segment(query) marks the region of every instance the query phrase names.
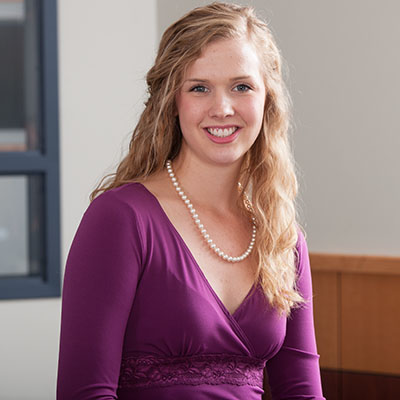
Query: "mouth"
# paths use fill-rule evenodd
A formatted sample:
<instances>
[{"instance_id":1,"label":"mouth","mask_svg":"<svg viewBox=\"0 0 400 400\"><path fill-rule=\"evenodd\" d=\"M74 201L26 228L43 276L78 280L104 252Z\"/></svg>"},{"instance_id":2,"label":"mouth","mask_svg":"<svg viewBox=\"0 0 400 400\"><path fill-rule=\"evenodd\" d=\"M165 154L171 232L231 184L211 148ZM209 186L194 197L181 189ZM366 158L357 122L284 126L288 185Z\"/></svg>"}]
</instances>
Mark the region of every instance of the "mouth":
<instances>
[{"instance_id":1,"label":"mouth","mask_svg":"<svg viewBox=\"0 0 400 400\"><path fill-rule=\"evenodd\" d=\"M238 126L233 126L235 127L225 128L206 128L207 131L212 135L216 137L226 137L230 136L236 132L239 128Z\"/></svg>"}]
</instances>

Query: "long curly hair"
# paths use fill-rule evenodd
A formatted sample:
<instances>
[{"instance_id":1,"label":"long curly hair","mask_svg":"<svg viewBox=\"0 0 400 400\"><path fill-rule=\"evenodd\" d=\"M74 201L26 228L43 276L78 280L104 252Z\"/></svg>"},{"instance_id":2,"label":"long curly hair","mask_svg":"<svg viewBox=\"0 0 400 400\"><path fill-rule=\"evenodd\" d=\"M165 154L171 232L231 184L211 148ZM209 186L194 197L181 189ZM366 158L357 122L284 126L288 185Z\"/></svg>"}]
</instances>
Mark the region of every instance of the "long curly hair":
<instances>
[{"instance_id":1,"label":"long curly hair","mask_svg":"<svg viewBox=\"0 0 400 400\"><path fill-rule=\"evenodd\" d=\"M128 154L122 160L114 173L104 176L90 196L90 202L100 193L127 183L144 181L147 177L164 169L167 159L174 159L179 153L182 139L175 101L175 97L180 88L185 71L201 54L204 48L213 41L246 37L254 43L262 64L266 95L262 127L258 137L244 157L240 173L241 190L237 206L243 209L244 191L249 193L257 223L257 238L254 249L258 265L257 278L270 304L282 315L289 316L292 309L301 305L304 301L296 286L296 261L298 257L296 246L300 226L297 222L295 200L298 190L295 166L288 138L291 116L290 111L291 101L282 76L282 63L281 56L271 32L266 23L257 17L252 7L216 2L205 6L195 8L173 24L163 34L154 64L147 74L148 98L130 141Z\"/></svg>"}]
</instances>

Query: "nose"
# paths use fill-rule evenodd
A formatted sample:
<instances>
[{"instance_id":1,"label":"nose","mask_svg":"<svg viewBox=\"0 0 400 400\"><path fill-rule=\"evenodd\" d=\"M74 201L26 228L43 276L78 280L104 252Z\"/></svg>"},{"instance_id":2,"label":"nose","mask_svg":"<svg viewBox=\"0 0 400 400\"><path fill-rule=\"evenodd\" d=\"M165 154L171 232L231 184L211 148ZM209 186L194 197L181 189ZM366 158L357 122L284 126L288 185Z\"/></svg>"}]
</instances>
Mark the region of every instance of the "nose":
<instances>
[{"instance_id":1,"label":"nose","mask_svg":"<svg viewBox=\"0 0 400 400\"><path fill-rule=\"evenodd\" d=\"M234 114L234 109L233 105L232 100L228 94L221 92L215 93L212 99L212 102L209 109L209 116L216 118L224 118L230 116Z\"/></svg>"}]
</instances>

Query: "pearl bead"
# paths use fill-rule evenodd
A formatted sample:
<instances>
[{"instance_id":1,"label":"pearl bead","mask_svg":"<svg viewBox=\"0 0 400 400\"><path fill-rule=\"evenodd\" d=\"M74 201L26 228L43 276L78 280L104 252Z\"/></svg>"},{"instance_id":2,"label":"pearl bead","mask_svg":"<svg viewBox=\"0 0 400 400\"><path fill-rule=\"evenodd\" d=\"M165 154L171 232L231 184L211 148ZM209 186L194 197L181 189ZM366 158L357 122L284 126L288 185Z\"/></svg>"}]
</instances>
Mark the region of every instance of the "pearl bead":
<instances>
[{"instance_id":1,"label":"pearl bead","mask_svg":"<svg viewBox=\"0 0 400 400\"><path fill-rule=\"evenodd\" d=\"M175 188L179 195L187 206L193 218L195 223L198 227L201 233L211 249L218 255L223 259L229 262L239 262L245 259L251 252L254 246L256 234L256 219L254 215L251 218L253 225L252 235L250 243L246 251L241 255L237 257L233 257L226 254L219 248L216 245L210 237L200 220L198 215L194 207L181 188L173 171L172 168L171 160L167 160L166 167L168 173ZM244 203L245 207L249 210L249 212L253 213L252 206L248 196L244 192ZM240 189L242 187L239 181L238 185Z\"/></svg>"}]
</instances>

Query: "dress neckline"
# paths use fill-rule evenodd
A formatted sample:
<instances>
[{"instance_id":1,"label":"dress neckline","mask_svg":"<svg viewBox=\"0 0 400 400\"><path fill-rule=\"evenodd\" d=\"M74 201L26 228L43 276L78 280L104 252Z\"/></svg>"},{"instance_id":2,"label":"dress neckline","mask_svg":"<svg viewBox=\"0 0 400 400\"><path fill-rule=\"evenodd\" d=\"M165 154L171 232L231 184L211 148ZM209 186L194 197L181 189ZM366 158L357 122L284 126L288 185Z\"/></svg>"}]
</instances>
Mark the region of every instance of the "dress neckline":
<instances>
[{"instance_id":1,"label":"dress neckline","mask_svg":"<svg viewBox=\"0 0 400 400\"><path fill-rule=\"evenodd\" d=\"M249 298L256 287L256 282L253 283L246 295L242 301L233 313L230 312L215 291L201 268L184 240L166 213L157 197L145 186L141 182L136 182L153 198L160 211L167 223L173 231L178 239L181 243L185 250L192 260L197 270L204 281L208 287L210 291L226 315L237 323L235 316L243 307Z\"/></svg>"}]
</instances>

